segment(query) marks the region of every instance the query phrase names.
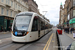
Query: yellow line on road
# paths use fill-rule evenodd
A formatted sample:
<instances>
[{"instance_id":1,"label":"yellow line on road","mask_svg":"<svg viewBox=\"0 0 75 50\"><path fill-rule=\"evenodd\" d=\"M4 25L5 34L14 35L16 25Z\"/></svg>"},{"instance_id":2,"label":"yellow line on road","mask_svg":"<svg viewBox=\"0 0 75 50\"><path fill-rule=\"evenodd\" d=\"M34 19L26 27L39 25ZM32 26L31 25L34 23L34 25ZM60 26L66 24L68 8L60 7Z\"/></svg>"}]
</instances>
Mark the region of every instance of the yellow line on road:
<instances>
[{"instance_id":1,"label":"yellow line on road","mask_svg":"<svg viewBox=\"0 0 75 50\"><path fill-rule=\"evenodd\" d=\"M2 43L1 39L0 42L1 43Z\"/></svg>"},{"instance_id":2,"label":"yellow line on road","mask_svg":"<svg viewBox=\"0 0 75 50\"><path fill-rule=\"evenodd\" d=\"M53 34L52 34L49 40L49 43L46 49L47 50L48 50L50 44L53 36Z\"/></svg>"},{"instance_id":3,"label":"yellow line on road","mask_svg":"<svg viewBox=\"0 0 75 50\"><path fill-rule=\"evenodd\" d=\"M43 50L48 50L50 44L53 36L53 32L46 44Z\"/></svg>"}]
</instances>

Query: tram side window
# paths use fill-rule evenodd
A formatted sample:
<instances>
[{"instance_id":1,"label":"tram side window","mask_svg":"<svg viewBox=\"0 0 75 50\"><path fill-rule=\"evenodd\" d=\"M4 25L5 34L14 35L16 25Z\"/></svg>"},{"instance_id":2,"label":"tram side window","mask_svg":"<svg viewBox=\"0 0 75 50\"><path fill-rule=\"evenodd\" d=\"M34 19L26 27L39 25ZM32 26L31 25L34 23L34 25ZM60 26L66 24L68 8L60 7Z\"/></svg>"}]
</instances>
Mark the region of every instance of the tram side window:
<instances>
[{"instance_id":1,"label":"tram side window","mask_svg":"<svg viewBox=\"0 0 75 50\"><path fill-rule=\"evenodd\" d=\"M48 29L48 25L46 23L45 28L46 29Z\"/></svg>"},{"instance_id":2,"label":"tram side window","mask_svg":"<svg viewBox=\"0 0 75 50\"><path fill-rule=\"evenodd\" d=\"M38 31L38 19L36 19L34 18L32 27L32 31Z\"/></svg>"},{"instance_id":3,"label":"tram side window","mask_svg":"<svg viewBox=\"0 0 75 50\"><path fill-rule=\"evenodd\" d=\"M44 24L45 26L45 23L41 21L41 30L44 30L45 29Z\"/></svg>"}]
</instances>

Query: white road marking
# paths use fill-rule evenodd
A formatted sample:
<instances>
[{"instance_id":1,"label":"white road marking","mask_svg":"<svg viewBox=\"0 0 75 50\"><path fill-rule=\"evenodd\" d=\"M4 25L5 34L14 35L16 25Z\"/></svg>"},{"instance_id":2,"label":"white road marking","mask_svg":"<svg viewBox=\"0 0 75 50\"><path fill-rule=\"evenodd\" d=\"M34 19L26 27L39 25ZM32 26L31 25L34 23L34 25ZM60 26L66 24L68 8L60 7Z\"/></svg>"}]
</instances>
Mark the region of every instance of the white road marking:
<instances>
[{"instance_id":1,"label":"white road marking","mask_svg":"<svg viewBox=\"0 0 75 50\"><path fill-rule=\"evenodd\" d=\"M30 46L31 45L33 44L29 44L29 45L24 46L18 50L24 50Z\"/></svg>"},{"instance_id":2,"label":"white road marking","mask_svg":"<svg viewBox=\"0 0 75 50\"><path fill-rule=\"evenodd\" d=\"M0 43L2 43L2 40L0 40Z\"/></svg>"},{"instance_id":3,"label":"white road marking","mask_svg":"<svg viewBox=\"0 0 75 50\"><path fill-rule=\"evenodd\" d=\"M4 42L11 41L11 38L3 38L5 39L0 39L0 44Z\"/></svg>"}]
</instances>

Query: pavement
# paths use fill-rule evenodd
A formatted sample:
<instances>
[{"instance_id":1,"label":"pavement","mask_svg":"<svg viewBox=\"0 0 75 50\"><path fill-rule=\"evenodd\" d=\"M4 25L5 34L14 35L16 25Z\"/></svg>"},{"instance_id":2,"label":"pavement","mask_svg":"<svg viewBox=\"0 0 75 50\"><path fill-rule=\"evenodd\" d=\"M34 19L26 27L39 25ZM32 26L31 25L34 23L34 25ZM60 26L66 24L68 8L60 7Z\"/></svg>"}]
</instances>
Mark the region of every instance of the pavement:
<instances>
[{"instance_id":1,"label":"pavement","mask_svg":"<svg viewBox=\"0 0 75 50\"><path fill-rule=\"evenodd\" d=\"M62 35L59 35L60 40L62 44L62 46L60 46L64 49L62 50L66 50L69 45L73 42L74 42L75 39L74 39L72 34L70 32L69 34L64 32L62 29Z\"/></svg>"},{"instance_id":2,"label":"pavement","mask_svg":"<svg viewBox=\"0 0 75 50\"><path fill-rule=\"evenodd\" d=\"M12 32L8 31L5 31L7 32L0 32L0 36L2 34L7 34Z\"/></svg>"},{"instance_id":3,"label":"pavement","mask_svg":"<svg viewBox=\"0 0 75 50\"><path fill-rule=\"evenodd\" d=\"M75 40L75 38L73 38L73 33L68 32L70 33L68 34L69 33L64 33L72 39Z\"/></svg>"}]
</instances>

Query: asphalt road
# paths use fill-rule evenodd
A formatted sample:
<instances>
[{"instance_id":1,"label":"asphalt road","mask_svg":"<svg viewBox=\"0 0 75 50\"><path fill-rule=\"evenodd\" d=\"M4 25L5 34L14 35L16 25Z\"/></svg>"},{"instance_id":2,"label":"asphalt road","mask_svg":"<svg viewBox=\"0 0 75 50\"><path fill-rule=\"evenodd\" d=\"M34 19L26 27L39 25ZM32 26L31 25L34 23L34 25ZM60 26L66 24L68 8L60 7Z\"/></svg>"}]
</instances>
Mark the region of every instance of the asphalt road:
<instances>
[{"instance_id":1,"label":"asphalt road","mask_svg":"<svg viewBox=\"0 0 75 50\"><path fill-rule=\"evenodd\" d=\"M9 38L11 37L11 33L6 33L8 34L3 33L1 34L0 35L0 39Z\"/></svg>"},{"instance_id":2,"label":"asphalt road","mask_svg":"<svg viewBox=\"0 0 75 50\"><path fill-rule=\"evenodd\" d=\"M43 50L43 49L45 46L48 40L52 33L52 31L50 32L43 37L39 40L35 42L27 44L21 43L13 43L11 39L11 34L10 33L6 34L1 34L0 37L0 50Z\"/></svg>"}]
</instances>

